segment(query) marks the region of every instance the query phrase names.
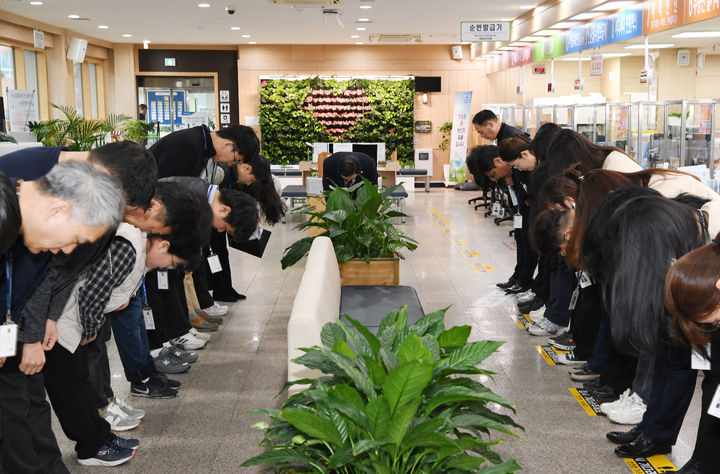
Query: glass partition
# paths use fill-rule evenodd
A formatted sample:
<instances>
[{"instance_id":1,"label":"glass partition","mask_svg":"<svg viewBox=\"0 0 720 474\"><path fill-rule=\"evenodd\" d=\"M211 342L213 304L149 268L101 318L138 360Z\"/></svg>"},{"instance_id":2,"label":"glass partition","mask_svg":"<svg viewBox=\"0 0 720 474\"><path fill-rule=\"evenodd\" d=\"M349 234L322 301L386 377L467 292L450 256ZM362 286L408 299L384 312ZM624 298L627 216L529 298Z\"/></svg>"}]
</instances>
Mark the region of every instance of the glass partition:
<instances>
[{"instance_id":1,"label":"glass partition","mask_svg":"<svg viewBox=\"0 0 720 474\"><path fill-rule=\"evenodd\" d=\"M714 104L710 99L706 101L688 101L686 108L686 121L685 125L686 151L685 155L684 166L703 165L708 166L710 160L711 138L713 108Z\"/></svg>"},{"instance_id":2,"label":"glass partition","mask_svg":"<svg viewBox=\"0 0 720 474\"><path fill-rule=\"evenodd\" d=\"M544 123L555 122L556 119L554 115L555 109L553 106L545 106L541 107L538 107L539 121L538 127Z\"/></svg>"},{"instance_id":3,"label":"glass partition","mask_svg":"<svg viewBox=\"0 0 720 474\"><path fill-rule=\"evenodd\" d=\"M594 142L598 141L595 134L595 122L596 118L594 112L596 106L588 104L579 104L575 106L575 118L576 122L575 126L575 130ZM604 106L601 114L604 116Z\"/></svg>"},{"instance_id":4,"label":"glass partition","mask_svg":"<svg viewBox=\"0 0 720 474\"><path fill-rule=\"evenodd\" d=\"M606 139L603 143L617 147L629 154L630 123L631 115L631 103L608 103L606 106L606 115L607 119L606 128L607 130Z\"/></svg>"},{"instance_id":5,"label":"glass partition","mask_svg":"<svg viewBox=\"0 0 720 474\"><path fill-rule=\"evenodd\" d=\"M524 130L529 133L532 138L537 131L539 118L538 112L540 108L532 106L527 106L525 109L525 126Z\"/></svg>"},{"instance_id":6,"label":"glass partition","mask_svg":"<svg viewBox=\"0 0 720 474\"><path fill-rule=\"evenodd\" d=\"M681 139L682 135L681 131L682 119L681 121L682 111L682 101L673 101L665 103L664 110L664 132L666 139L663 144L661 151L663 162L669 162L669 168L675 169L680 166L681 158Z\"/></svg>"},{"instance_id":7,"label":"glass partition","mask_svg":"<svg viewBox=\"0 0 720 474\"><path fill-rule=\"evenodd\" d=\"M522 106L515 106L512 108L513 116L513 125L517 128L521 130L525 130L524 121L525 108Z\"/></svg>"},{"instance_id":8,"label":"glass partition","mask_svg":"<svg viewBox=\"0 0 720 474\"><path fill-rule=\"evenodd\" d=\"M564 128L574 129L575 106L571 105L568 106L564 105L554 105L553 116L555 117L554 122L558 125Z\"/></svg>"}]
</instances>

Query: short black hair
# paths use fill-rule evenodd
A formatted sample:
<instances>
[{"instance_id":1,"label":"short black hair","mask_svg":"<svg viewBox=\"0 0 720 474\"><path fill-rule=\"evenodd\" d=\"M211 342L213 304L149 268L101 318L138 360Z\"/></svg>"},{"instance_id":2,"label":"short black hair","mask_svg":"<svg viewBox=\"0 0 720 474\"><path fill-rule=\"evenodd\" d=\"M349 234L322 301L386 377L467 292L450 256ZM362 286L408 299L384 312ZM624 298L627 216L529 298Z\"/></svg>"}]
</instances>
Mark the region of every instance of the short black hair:
<instances>
[{"instance_id":1,"label":"short black hair","mask_svg":"<svg viewBox=\"0 0 720 474\"><path fill-rule=\"evenodd\" d=\"M17 238L21 225L21 217L17 195L16 187L8 177L0 171L0 228L2 228L2 232L0 232L0 255L4 255Z\"/></svg>"},{"instance_id":2,"label":"short black hair","mask_svg":"<svg viewBox=\"0 0 720 474\"><path fill-rule=\"evenodd\" d=\"M141 104L139 105L139 109L143 110L142 109L148 110L147 109L147 105L145 104Z\"/></svg>"},{"instance_id":3,"label":"short black hair","mask_svg":"<svg viewBox=\"0 0 720 474\"><path fill-rule=\"evenodd\" d=\"M212 211L204 195L193 192L179 183L171 181L160 181L157 185L156 199L162 203L165 209L164 224L170 228L173 236L184 244L191 248L199 249L209 242L212 228Z\"/></svg>"},{"instance_id":4,"label":"short black hair","mask_svg":"<svg viewBox=\"0 0 720 474\"><path fill-rule=\"evenodd\" d=\"M137 206L147 210L155 193L158 172L156 159L144 146L129 140L122 141L110 143L90 151L89 162L101 165L108 170L112 176L119 180L126 197L126 204L130 206Z\"/></svg>"},{"instance_id":5,"label":"short black hair","mask_svg":"<svg viewBox=\"0 0 720 474\"><path fill-rule=\"evenodd\" d=\"M247 186L236 183L234 188L246 192L257 200L266 220L270 225L278 223L286 211L286 207L276 188L270 168L269 164L263 155L257 154L244 162L251 166L255 180L252 184Z\"/></svg>"},{"instance_id":6,"label":"short black hair","mask_svg":"<svg viewBox=\"0 0 720 474\"><path fill-rule=\"evenodd\" d=\"M253 197L246 193L232 189L221 189L219 192L219 199L221 203L231 208L231 210L225 221L236 230L232 237L239 242L247 241L257 228L259 219L257 206L257 202Z\"/></svg>"},{"instance_id":7,"label":"short black hair","mask_svg":"<svg viewBox=\"0 0 720 474\"><path fill-rule=\"evenodd\" d=\"M178 257L185 261L186 263L177 269L183 269L189 271L196 269L202 261L201 248L195 247L186 239L174 234L167 234L163 235L159 234L148 234L148 240L166 240L170 243L168 253Z\"/></svg>"},{"instance_id":8,"label":"short black hair","mask_svg":"<svg viewBox=\"0 0 720 474\"><path fill-rule=\"evenodd\" d=\"M499 148L494 145L486 145L482 146L478 146L472 149L468 157L473 163L474 169L481 175L485 175L496 167L494 161L494 159L500 156Z\"/></svg>"},{"instance_id":9,"label":"short black hair","mask_svg":"<svg viewBox=\"0 0 720 474\"><path fill-rule=\"evenodd\" d=\"M360 174L361 169L359 160L356 156L349 154L340 156L338 163L338 167L339 173L341 177L345 177L350 176L356 174Z\"/></svg>"},{"instance_id":10,"label":"short black hair","mask_svg":"<svg viewBox=\"0 0 720 474\"><path fill-rule=\"evenodd\" d=\"M496 121L498 118L496 114L490 110L485 109L475 114L471 123L479 125L483 125L486 121L495 119Z\"/></svg>"},{"instance_id":11,"label":"short black hair","mask_svg":"<svg viewBox=\"0 0 720 474\"><path fill-rule=\"evenodd\" d=\"M558 255L561 249L560 247L563 242L563 238L564 226L569 224L570 214L570 209L556 209L547 209L539 213L533 223L532 230L531 241L534 247L541 255L548 256Z\"/></svg>"},{"instance_id":12,"label":"short black hair","mask_svg":"<svg viewBox=\"0 0 720 474\"><path fill-rule=\"evenodd\" d=\"M216 132L219 137L233 141L235 145L237 153L244 157L244 163L259 153L260 149L260 142L254 130L250 127L242 125L232 125L225 128L222 128Z\"/></svg>"}]
</instances>

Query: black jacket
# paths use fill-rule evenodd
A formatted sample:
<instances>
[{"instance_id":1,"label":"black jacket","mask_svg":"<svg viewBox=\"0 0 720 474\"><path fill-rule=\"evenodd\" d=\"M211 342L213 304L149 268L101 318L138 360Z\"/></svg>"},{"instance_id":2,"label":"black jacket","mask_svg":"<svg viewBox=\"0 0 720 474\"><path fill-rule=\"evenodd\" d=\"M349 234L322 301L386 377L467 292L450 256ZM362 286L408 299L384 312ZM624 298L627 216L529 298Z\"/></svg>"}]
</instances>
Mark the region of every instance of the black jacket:
<instances>
[{"instance_id":1,"label":"black jacket","mask_svg":"<svg viewBox=\"0 0 720 474\"><path fill-rule=\"evenodd\" d=\"M514 137L518 135L526 135L522 131L517 128L502 122L496 138L497 146L500 146L503 140Z\"/></svg>"},{"instance_id":2,"label":"black jacket","mask_svg":"<svg viewBox=\"0 0 720 474\"><path fill-rule=\"evenodd\" d=\"M209 129L205 126L200 126L174 132L162 138L149 149L157 161L158 167L158 178L174 176L187 176L198 177L208 162L216 153L212 143Z\"/></svg>"},{"instance_id":3,"label":"black jacket","mask_svg":"<svg viewBox=\"0 0 720 474\"><path fill-rule=\"evenodd\" d=\"M364 153L360 152L337 152L326 158L323 163L323 189L329 190L332 183L338 186L345 187L345 180L340 176L339 167L339 162L342 157L349 155L357 157L360 163L361 171L359 175L354 180L353 184L362 181L361 176L365 177L373 184L377 185L378 178L377 167L375 159Z\"/></svg>"}]
</instances>

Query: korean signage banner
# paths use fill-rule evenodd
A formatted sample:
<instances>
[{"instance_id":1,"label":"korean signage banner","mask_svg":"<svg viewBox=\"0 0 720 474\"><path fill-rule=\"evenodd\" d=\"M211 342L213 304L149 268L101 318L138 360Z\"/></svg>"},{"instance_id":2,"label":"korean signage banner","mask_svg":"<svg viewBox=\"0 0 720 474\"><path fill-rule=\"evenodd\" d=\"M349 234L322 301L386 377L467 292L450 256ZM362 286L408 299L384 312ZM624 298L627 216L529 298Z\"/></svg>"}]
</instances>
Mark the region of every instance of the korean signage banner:
<instances>
[{"instance_id":1,"label":"korean signage banner","mask_svg":"<svg viewBox=\"0 0 720 474\"><path fill-rule=\"evenodd\" d=\"M481 21L461 21L461 42L491 42L500 41L505 42L510 41L511 21L497 21L493 22Z\"/></svg>"},{"instance_id":2,"label":"korean signage banner","mask_svg":"<svg viewBox=\"0 0 720 474\"><path fill-rule=\"evenodd\" d=\"M686 7L685 8L685 24L692 23L716 17L720 15L720 0L685 0Z\"/></svg>"},{"instance_id":3,"label":"korean signage banner","mask_svg":"<svg viewBox=\"0 0 720 474\"><path fill-rule=\"evenodd\" d=\"M533 57L533 61L541 61L558 57L564 54L564 35L554 35L556 36L549 37L535 43Z\"/></svg>"},{"instance_id":4,"label":"korean signage banner","mask_svg":"<svg viewBox=\"0 0 720 474\"><path fill-rule=\"evenodd\" d=\"M28 131L27 124L30 121L40 121L39 114L38 95L36 90L7 90L7 98L9 110L10 131Z\"/></svg>"},{"instance_id":5,"label":"korean signage banner","mask_svg":"<svg viewBox=\"0 0 720 474\"><path fill-rule=\"evenodd\" d=\"M642 35L642 19L643 11L639 8L635 8L622 11L609 17L594 21L583 26L572 29L565 33L564 54L579 52L586 49L590 49L640 36Z\"/></svg>"},{"instance_id":6,"label":"korean signage banner","mask_svg":"<svg viewBox=\"0 0 720 474\"><path fill-rule=\"evenodd\" d=\"M685 24L684 0L649 0L645 2L645 8L643 18L643 34L648 34L666 30ZM691 2L694 0L687 0Z\"/></svg>"},{"instance_id":7,"label":"korean signage banner","mask_svg":"<svg viewBox=\"0 0 720 474\"><path fill-rule=\"evenodd\" d=\"M595 53L591 55L590 68L590 76L602 76L603 66L603 58L602 53Z\"/></svg>"},{"instance_id":8,"label":"korean signage banner","mask_svg":"<svg viewBox=\"0 0 720 474\"><path fill-rule=\"evenodd\" d=\"M449 178L451 182L464 182L466 173L465 165L465 161L467 153L468 138L470 129L472 91L465 92L456 92L455 97L450 153L450 174Z\"/></svg>"}]
</instances>

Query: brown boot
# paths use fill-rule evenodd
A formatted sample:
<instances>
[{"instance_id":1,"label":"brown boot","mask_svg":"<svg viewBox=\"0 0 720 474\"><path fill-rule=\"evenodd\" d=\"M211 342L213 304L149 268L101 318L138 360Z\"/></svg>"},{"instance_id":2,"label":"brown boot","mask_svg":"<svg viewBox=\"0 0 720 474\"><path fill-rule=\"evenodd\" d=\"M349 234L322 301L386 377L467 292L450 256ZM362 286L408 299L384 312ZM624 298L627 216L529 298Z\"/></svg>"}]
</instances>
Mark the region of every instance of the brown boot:
<instances>
[{"instance_id":1,"label":"brown boot","mask_svg":"<svg viewBox=\"0 0 720 474\"><path fill-rule=\"evenodd\" d=\"M208 322L199 316L197 316L189 321L191 325L198 331L203 332L212 332L218 330L218 325L213 323Z\"/></svg>"},{"instance_id":2,"label":"brown boot","mask_svg":"<svg viewBox=\"0 0 720 474\"><path fill-rule=\"evenodd\" d=\"M198 316L210 323L218 325L222 323L223 323L223 319L221 317L215 316L210 316L207 312L203 311L199 311Z\"/></svg>"}]
</instances>

